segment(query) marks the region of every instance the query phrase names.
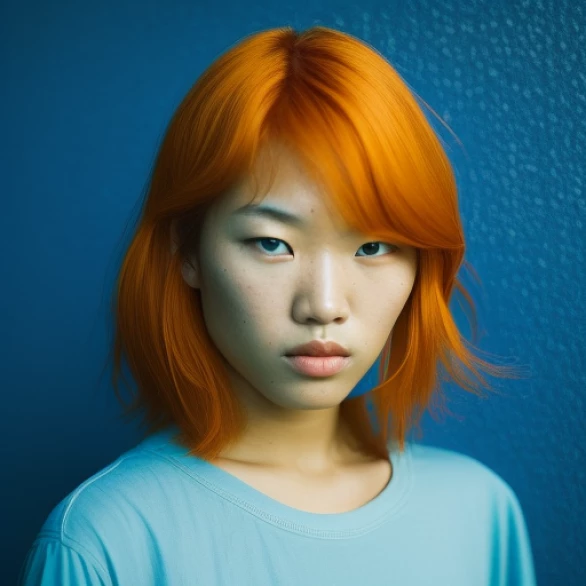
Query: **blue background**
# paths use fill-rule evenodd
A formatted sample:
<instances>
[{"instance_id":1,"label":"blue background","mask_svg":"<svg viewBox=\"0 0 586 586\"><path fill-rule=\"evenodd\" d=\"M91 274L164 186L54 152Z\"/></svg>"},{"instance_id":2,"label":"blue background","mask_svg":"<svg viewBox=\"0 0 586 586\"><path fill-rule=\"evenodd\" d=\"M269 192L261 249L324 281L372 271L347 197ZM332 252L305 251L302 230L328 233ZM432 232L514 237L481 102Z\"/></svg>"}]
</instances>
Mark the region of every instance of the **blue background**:
<instances>
[{"instance_id":1,"label":"blue background","mask_svg":"<svg viewBox=\"0 0 586 586\"><path fill-rule=\"evenodd\" d=\"M28 548L50 510L73 488L138 441L137 425L124 423L107 376L99 378L110 348L109 300L122 254L128 243L159 142L172 113L196 79L214 59L248 33L287 24L302 30L316 23L341 29L363 39L385 55L410 85L453 129L463 144L459 145L444 129L440 132L456 171L468 248L466 257L479 272L483 289L466 280L478 305L481 330L480 348L529 367L529 377L519 381L490 380L501 393L483 401L449 386L450 409L457 417L423 420L424 442L457 450L484 461L512 486L521 502L529 528L540 585L583 586L586 565L585 432L584 269L585 179L585 3L576 0L520 1L469 0L360 2L300 0L288 7L278 2L101 1L97 2L33 1L1 5L0 21L1 125L2 130L0 239L2 260L0 363L3 377L1 444L5 452L2 488L2 584L13 583ZM468 336L467 323L460 314L457 321ZM356 392L368 389L369 376Z\"/></svg>"}]
</instances>

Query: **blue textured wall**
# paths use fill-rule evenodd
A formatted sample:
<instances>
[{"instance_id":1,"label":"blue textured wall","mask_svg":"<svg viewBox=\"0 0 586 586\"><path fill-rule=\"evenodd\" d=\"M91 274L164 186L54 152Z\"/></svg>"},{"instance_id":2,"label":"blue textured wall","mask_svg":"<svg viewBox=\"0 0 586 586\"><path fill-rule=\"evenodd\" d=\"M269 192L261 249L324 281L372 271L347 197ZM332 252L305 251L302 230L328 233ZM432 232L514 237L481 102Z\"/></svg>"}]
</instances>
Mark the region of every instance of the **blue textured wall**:
<instances>
[{"instance_id":1,"label":"blue textured wall","mask_svg":"<svg viewBox=\"0 0 586 586\"><path fill-rule=\"evenodd\" d=\"M2 78L2 210L1 362L3 379L1 443L5 450L2 548L3 583L12 584L25 553L49 510L76 485L134 443L137 430L117 419L119 410L107 380L98 381L106 354L108 301L122 246L120 239L129 218L134 218L155 151L169 117L197 76L225 49L252 31L288 24L304 29L316 23L339 28L366 40L388 58L411 86L450 124L462 144L441 131L462 190L460 203L468 244L467 258L482 277L483 289L469 285L479 308L482 349L530 367L530 377L520 381L491 381L501 393L483 401L449 388L450 408L459 418L424 419L424 442L448 447L477 457L503 476L519 495L530 531L540 585L583 586L586 565L585 432L584 270L585 178L585 5L578 0L376 2L298 1L291 9L269 3L163 1L78 3L55 1L2 4L0 19L0 62Z\"/></svg>"}]
</instances>

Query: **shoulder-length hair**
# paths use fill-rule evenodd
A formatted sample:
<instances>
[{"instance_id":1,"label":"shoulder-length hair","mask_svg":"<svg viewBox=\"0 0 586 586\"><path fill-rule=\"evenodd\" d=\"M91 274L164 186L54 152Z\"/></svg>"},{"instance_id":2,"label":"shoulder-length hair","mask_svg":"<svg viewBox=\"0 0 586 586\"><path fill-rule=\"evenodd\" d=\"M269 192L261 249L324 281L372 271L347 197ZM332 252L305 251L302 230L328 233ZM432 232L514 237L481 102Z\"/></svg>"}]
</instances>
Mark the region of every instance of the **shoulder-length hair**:
<instances>
[{"instance_id":1,"label":"shoulder-length hair","mask_svg":"<svg viewBox=\"0 0 586 586\"><path fill-rule=\"evenodd\" d=\"M181 264L197 246L200 225L209 206L245 176L251 176L259 150L273 138L292 147L350 226L385 240L417 247L417 272L412 291L381 354L378 386L363 395L342 401L340 415L366 453L387 458L389 445L396 442L403 451L406 434L441 390L442 372L466 390L481 396L480 386L490 389L480 371L496 376L515 378L514 368L493 365L472 354L474 349L459 332L448 305L454 289L460 292L475 316L471 321L476 332L476 310L471 297L455 275L464 261L465 243L457 202L457 189L451 165L438 139L406 83L378 52L350 35L322 26L299 33L287 26L250 35L221 56L202 74L175 112L162 141L139 222L121 266L113 299L115 326L113 383L118 397L124 357L138 388L125 414L141 413L149 434L174 423L180 430L177 439L202 459L214 460L227 445L238 439L246 424L243 409L229 387L221 356L206 330L198 291L187 286L181 275ZM174 225L178 239L175 251L170 247Z\"/></svg>"}]
</instances>

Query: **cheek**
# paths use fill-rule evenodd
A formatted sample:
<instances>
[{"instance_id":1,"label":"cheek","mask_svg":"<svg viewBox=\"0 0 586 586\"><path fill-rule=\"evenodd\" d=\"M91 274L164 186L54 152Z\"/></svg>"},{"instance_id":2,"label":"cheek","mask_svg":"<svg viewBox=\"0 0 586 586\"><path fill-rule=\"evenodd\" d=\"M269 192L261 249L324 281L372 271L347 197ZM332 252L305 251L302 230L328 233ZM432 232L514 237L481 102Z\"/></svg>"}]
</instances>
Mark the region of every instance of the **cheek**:
<instances>
[{"instance_id":1,"label":"cheek","mask_svg":"<svg viewBox=\"0 0 586 586\"><path fill-rule=\"evenodd\" d=\"M369 287L365 288L363 292L362 303L369 321L373 326L376 325L384 329L392 328L403 309L411 293L414 282L414 275L412 271L403 271L376 282L371 282Z\"/></svg>"},{"instance_id":2,"label":"cheek","mask_svg":"<svg viewBox=\"0 0 586 586\"><path fill-rule=\"evenodd\" d=\"M270 340L271 336L271 328L278 329L279 314L283 309L284 298L272 287L258 285L263 280L254 278L244 272L214 268L207 273L202 290L202 303L206 324L214 337L252 342L254 340L261 341L263 332Z\"/></svg>"},{"instance_id":3,"label":"cheek","mask_svg":"<svg viewBox=\"0 0 586 586\"><path fill-rule=\"evenodd\" d=\"M245 319L248 310L248 304L246 298L245 291L240 287L238 282L227 277L227 271L217 268L207 271L201 288L202 296L202 302L204 313L209 321L233 322L236 316L240 316Z\"/></svg>"}]
</instances>

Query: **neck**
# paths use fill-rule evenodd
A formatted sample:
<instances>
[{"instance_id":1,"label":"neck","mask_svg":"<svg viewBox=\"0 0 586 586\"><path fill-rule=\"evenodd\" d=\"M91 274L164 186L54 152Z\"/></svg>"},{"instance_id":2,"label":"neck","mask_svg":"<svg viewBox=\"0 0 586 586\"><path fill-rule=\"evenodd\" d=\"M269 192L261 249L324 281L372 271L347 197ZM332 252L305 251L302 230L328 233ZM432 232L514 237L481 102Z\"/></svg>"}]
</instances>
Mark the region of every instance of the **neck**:
<instances>
[{"instance_id":1,"label":"neck","mask_svg":"<svg viewBox=\"0 0 586 586\"><path fill-rule=\"evenodd\" d=\"M328 427L326 418L317 417L312 420L286 425L265 420L256 422L249 425L245 434L236 442L223 451L219 459L266 468L273 468L294 471L305 474L321 474L371 458L357 451L350 433L337 419L330 421L331 431L327 434Z\"/></svg>"}]
</instances>

